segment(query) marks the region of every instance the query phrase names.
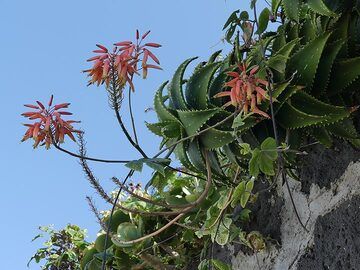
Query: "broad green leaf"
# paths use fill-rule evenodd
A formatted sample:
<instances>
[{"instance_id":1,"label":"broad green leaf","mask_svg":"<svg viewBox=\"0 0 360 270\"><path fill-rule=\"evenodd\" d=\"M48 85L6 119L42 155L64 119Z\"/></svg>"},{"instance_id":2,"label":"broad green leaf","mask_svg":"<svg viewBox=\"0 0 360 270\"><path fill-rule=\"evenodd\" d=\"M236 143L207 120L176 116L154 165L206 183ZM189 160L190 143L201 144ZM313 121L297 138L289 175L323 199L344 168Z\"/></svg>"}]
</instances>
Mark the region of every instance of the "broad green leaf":
<instances>
[{"instance_id":1,"label":"broad green leaf","mask_svg":"<svg viewBox=\"0 0 360 270\"><path fill-rule=\"evenodd\" d=\"M245 191L246 187L246 185L245 181L243 181L238 184L233 193L231 200L231 207L235 208L237 204L240 200Z\"/></svg>"},{"instance_id":2,"label":"broad green leaf","mask_svg":"<svg viewBox=\"0 0 360 270\"><path fill-rule=\"evenodd\" d=\"M245 208L248 201L250 197L251 193L247 191L245 191L242 195L240 199L240 204L242 208Z\"/></svg>"},{"instance_id":3,"label":"broad green leaf","mask_svg":"<svg viewBox=\"0 0 360 270\"><path fill-rule=\"evenodd\" d=\"M245 125L245 122L243 120L243 115L239 114L235 117L235 118L233 122L232 127L233 128L235 129L244 125Z\"/></svg>"},{"instance_id":4,"label":"broad green leaf","mask_svg":"<svg viewBox=\"0 0 360 270\"><path fill-rule=\"evenodd\" d=\"M262 154L264 155L271 160L276 160L278 157L277 147L276 142L274 138L268 137L270 138L268 138L262 142L261 146Z\"/></svg>"},{"instance_id":5,"label":"broad green leaf","mask_svg":"<svg viewBox=\"0 0 360 270\"><path fill-rule=\"evenodd\" d=\"M141 172L142 170L144 162L146 165L164 175L164 172L165 166L169 164L171 160L162 158L142 158L142 159L131 161L125 164L125 166L133 170Z\"/></svg>"},{"instance_id":6,"label":"broad green leaf","mask_svg":"<svg viewBox=\"0 0 360 270\"><path fill-rule=\"evenodd\" d=\"M101 270L102 266L102 262L95 258L93 259L87 264L86 265L84 269L87 270Z\"/></svg>"},{"instance_id":7,"label":"broad green leaf","mask_svg":"<svg viewBox=\"0 0 360 270\"><path fill-rule=\"evenodd\" d=\"M219 67L221 63L212 63L201 68L194 72L194 73L190 78L187 84L185 92L186 102L187 100L188 105L194 109L198 109L202 110L208 108L208 89L212 78L214 74Z\"/></svg>"},{"instance_id":8,"label":"broad green leaf","mask_svg":"<svg viewBox=\"0 0 360 270\"><path fill-rule=\"evenodd\" d=\"M135 171L141 172L143 168L143 164L144 164L143 160L133 160L135 161L131 161L125 164L125 166Z\"/></svg>"},{"instance_id":9,"label":"broad green leaf","mask_svg":"<svg viewBox=\"0 0 360 270\"><path fill-rule=\"evenodd\" d=\"M229 265L221 261L216 259L212 259L211 261L213 265L214 265L216 270L232 270L232 267Z\"/></svg>"},{"instance_id":10,"label":"broad green leaf","mask_svg":"<svg viewBox=\"0 0 360 270\"><path fill-rule=\"evenodd\" d=\"M256 148L256 150L255 148L252 154L252 157L249 162L249 172L252 176L256 177L258 176L260 171L259 168L259 164L260 150Z\"/></svg>"},{"instance_id":11,"label":"broad green leaf","mask_svg":"<svg viewBox=\"0 0 360 270\"><path fill-rule=\"evenodd\" d=\"M235 11L231 13L231 14L224 25L222 30L224 30L231 24L237 21L238 19L237 14L241 11L239 10L235 10Z\"/></svg>"},{"instance_id":12,"label":"broad green leaf","mask_svg":"<svg viewBox=\"0 0 360 270\"><path fill-rule=\"evenodd\" d=\"M269 21L271 13L269 9L267 8L265 8L260 14L258 21L258 25L257 34L262 34L267 28Z\"/></svg>"},{"instance_id":13,"label":"broad green leaf","mask_svg":"<svg viewBox=\"0 0 360 270\"><path fill-rule=\"evenodd\" d=\"M205 125L205 123L219 110L217 109L207 109L209 110L193 111L178 111L178 115L186 131L188 136L191 136L195 134L199 131L201 127Z\"/></svg>"},{"instance_id":14,"label":"broad green leaf","mask_svg":"<svg viewBox=\"0 0 360 270\"><path fill-rule=\"evenodd\" d=\"M198 58L196 57L188 59L181 64L176 71L168 87L168 93L171 101L175 109L180 109L184 110L188 108L187 107L183 94L183 88L182 90L184 71L185 73L186 67L194 60Z\"/></svg>"},{"instance_id":15,"label":"broad green leaf","mask_svg":"<svg viewBox=\"0 0 360 270\"><path fill-rule=\"evenodd\" d=\"M249 19L249 15L247 11L242 11L239 16L240 19L243 20L248 20Z\"/></svg>"},{"instance_id":16,"label":"broad green leaf","mask_svg":"<svg viewBox=\"0 0 360 270\"><path fill-rule=\"evenodd\" d=\"M228 217L224 217L223 219L219 221L221 223L220 224L213 227L211 231L211 235L214 242L214 239L219 245L223 246L227 244L229 239L230 230L229 230L232 223L232 219Z\"/></svg>"}]
</instances>

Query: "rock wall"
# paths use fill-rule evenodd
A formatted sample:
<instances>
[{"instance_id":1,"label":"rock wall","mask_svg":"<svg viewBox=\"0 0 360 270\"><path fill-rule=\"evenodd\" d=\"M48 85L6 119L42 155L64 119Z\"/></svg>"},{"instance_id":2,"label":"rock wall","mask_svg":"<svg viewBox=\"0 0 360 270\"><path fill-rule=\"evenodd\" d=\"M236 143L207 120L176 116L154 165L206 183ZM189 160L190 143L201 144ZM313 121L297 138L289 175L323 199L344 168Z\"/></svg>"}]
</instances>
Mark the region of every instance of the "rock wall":
<instances>
[{"instance_id":1,"label":"rock wall","mask_svg":"<svg viewBox=\"0 0 360 270\"><path fill-rule=\"evenodd\" d=\"M320 146L314 147L308 156L304 158L302 168L299 173L302 182L289 179L290 188L300 217L308 231L304 230L298 221L291 203L290 197L285 185L277 192L282 195L281 201L277 196L262 195L264 199L254 208L259 216L264 215L268 225L263 220L255 220L253 225L265 236L271 237L274 241L269 241L266 250L254 254L238 246L230 246L223 248L218 248L216 257L232 264L234 270L296 270L320 270L324 269L342 270L355 270L360 269L360 161L360 152L354 150L349 146L337 143L333 149L326 149Z\"/></svg>"}]
</instances>

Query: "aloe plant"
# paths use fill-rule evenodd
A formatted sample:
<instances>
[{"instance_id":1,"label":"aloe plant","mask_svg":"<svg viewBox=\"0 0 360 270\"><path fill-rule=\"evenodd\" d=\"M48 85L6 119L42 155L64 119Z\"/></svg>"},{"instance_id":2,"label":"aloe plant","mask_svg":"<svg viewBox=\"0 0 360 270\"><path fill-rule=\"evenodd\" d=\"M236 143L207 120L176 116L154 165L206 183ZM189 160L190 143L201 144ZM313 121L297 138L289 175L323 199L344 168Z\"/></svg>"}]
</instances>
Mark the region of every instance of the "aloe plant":
<instances>
[{"instance_id":1,"label":"aloe plant","mask_svg":"<svg viewBox=\"0 0 360 270\"><path fill-rule=\"evenodd\" d=\"M328 6L328 2L318 1L272 1L272 16L287 16L283 24L279 26L275 35L264 32L259 41L249 52L246 44L240 45L236 36L234 50L220 62L213 55L207 63L197 67L189 79L184 79L184 71L195 58L188 59L180 65L164 92L166 84L162 85L156 94L154 106L160 122L148 125L149 129L163 138L163 144L170 145L175 141L198 134L195 138L178 144L174 152L184 166L192 170L205 169L202 149L209 149L213 155L211 167L214 173L220 178L224 175L221 166L222 155L235 157L233 161L244 158L237 150L239 143L253 136L253 142L258 143L268 136L272 136L271 120L253 115L246 118L240 127L232 128L233 119L225 120L237 110L233 108L223 109L226 99L218 100L213 97L227 87L225 85L230 79L227 72L234 70L239 58L250 66L259 65L263 80L270 80L266 71L271 69L275 116L282 142L287 134L308 134L327 146L331 145L333 135L350 141L354 146L359 146L359 136L352 122L352 112L358 107L354 95L359 84L360 68L360 57L358 41L359 23L359 14L355 6L343 4L343 0ZM270 115L270 102L266 101L259 107ZM232 15L232 20L241 21L238 17ZM220 125L209 128L222 121ZM351 46L358 49L349 50ZM290 145L295 148L300 145Z\"/></svg>"}]
</instances>

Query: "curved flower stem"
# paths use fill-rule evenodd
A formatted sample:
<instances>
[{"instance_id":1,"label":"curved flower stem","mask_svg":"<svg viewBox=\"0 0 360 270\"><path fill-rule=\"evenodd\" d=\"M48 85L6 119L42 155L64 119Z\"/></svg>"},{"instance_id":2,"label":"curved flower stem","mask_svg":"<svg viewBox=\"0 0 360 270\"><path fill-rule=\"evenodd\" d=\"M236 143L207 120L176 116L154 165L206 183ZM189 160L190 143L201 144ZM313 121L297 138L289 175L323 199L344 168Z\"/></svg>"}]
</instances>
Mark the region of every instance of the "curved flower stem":
<instances>
[{"instance_id":1,"label":"curved flower stem","mask_svg":"<svg viewBox=\"0 0 360 270\"><path fill-rule=\"evenodd\" d=\"M130 143L144 158L148 158L148 156L146 154L138 144L132 139L123 122L119 112L118 108L114 108L117 120L123 132Z\"/></svg>"},{"instance_id":2,"label":"curved flower stem","mask_svg":"<svg viewBox=\"0 0 360 270\"><path fill-rule=\"evenodd\" d=\"M136 129L135 122L133 114L132 105L131 96L132 92L131 87L129 87L128 94L129 95L128 99L129 107L129 111L131 120L132 130L133 128L134 137L136 144L139 145Z\"/></svg>"},{"instance_id":3,"label":"curved flower stem","mask_svg":"<svg viewBox=\"0 0 360 270\"><path fill-rule=\"evenodd\" d=\"M84 159L86 160L98 162L105 163L127 163L131 161L127 160L113 160L101 159L89 157L84 156L76 154L72 152L61 147L55 143L53 143L54 147L60 151L65 153L69 155L80 159Z\"/></svg>"}]
</instances>

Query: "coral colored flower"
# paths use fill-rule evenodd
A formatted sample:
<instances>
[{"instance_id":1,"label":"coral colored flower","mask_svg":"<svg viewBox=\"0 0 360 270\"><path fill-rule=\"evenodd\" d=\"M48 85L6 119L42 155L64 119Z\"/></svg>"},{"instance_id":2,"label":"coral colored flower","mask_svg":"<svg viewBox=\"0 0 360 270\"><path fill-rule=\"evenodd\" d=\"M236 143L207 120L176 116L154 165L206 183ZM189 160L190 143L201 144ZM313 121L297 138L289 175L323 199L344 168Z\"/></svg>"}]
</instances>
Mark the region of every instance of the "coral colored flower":
<instances>
[{"instance_id":1,"label":"coral colored flower","mask_svg":"<svg viewBox=\"0 0 360 270\"><path fill-rule=\"evenodd\" d=\"M224 107L231 105L244 111L245 115L250 111L256 114L269 118L269 115L262 111L258 109L256 105L261 104L264 99L269 99L267 92L264 88L268 86L268 82L259 78L256 78L256 74L260 68L258 66L252 67L248 73L247 69L247 65L244 63L238 65L239 72L227 72L228 75L233 78L225 84L225 87L230 87L230 91L221 92L215 95L215 97L219 97L230 96L230 101L225 104Z\"/></svg>"},{"instance_id":2,"label":"coral colored flower","mask_svg":"<svg viewBox=\"0 0 360 270\"><path fill-rule=\"evenodd\" d=\"M112 79L116 79L122 88L128 82L134 92L134 86L132 82L134 74L139 75L139 71L142 70L143 78L147 78L148 68L161 69L159 60L149 49L149 47L154 48L158 48L162 45L155 43L147 43L143 45L141 44L145 38L149 35L150 31L148 31L140 37L138 29L136 32L136 42L128 41L123 41L115 43L111 52L105 47L98 44L96 45L99 49L92 51L98 55L86 60L94 63L92 69L84 70L91 78L88 85L95 84L99 85L104 83L108 86ZM149 58L158 65L148 64ZM141 67L139 69L139 63L141 63ZM114 75L114 78L110 77Z\"/></svg>"},{"instance_id":3,"label":"coral colored flower","mask_svg":"<svg viewBox=\"0 0 360 270\"><path fill-rule=\"evenodd\" d=\"M24 141L30 138L34 139L34 143L33 147L36 148L41 142L41 145L45 145L48 150L52 143L63 143L64 141L65 135L69 137L74 141L75 141L74 133L79 133L80 131L74 129L72 125L73 123L77 123L80 121L69 120L65 120L61 117L68 115L72 115L73 114L64 110L69 107L70 103L65 103L53 105L53 97L52 95L48 104L47 108L40 102L36 100L36 105L29 104L25 104L24 106L35 110L33 111L26 112L21 115L31 120L35 120L35 122L31 124L23 124L28 128L22 140Z\"/></svg>"}]
</instances>

